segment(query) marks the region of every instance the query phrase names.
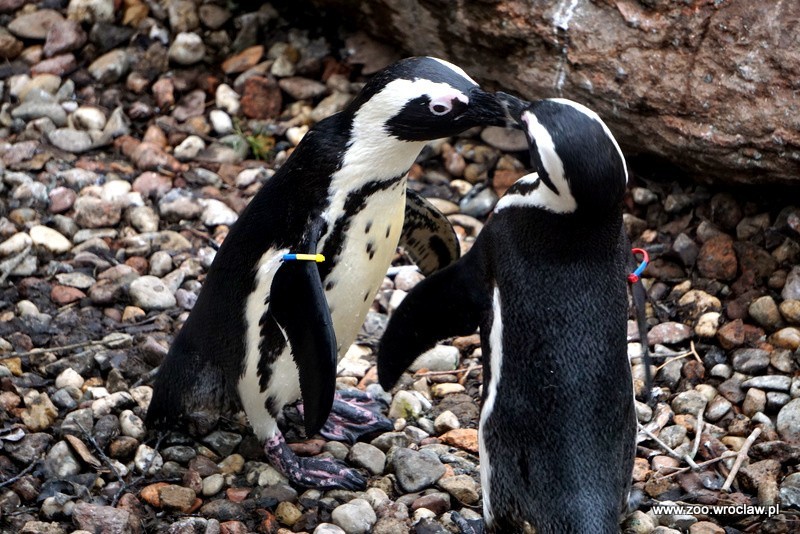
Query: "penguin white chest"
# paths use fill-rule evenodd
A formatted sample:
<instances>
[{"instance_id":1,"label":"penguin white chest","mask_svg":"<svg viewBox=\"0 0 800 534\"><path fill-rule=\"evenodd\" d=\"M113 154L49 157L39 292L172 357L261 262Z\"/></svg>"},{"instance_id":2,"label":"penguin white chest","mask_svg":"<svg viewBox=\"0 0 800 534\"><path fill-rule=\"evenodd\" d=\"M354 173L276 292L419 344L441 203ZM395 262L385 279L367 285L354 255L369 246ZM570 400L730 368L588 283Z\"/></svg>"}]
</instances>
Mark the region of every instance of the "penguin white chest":
<instances>
[{"instance_id":1,"label":"penguin white chest","mask_svg":"<svg viewBox=\"0 0 800 534\"><path fill-rule=\"evenodd\" d=\"M344 233L340 254L335 258L328 258L327 261L335 261L335 265L323 281L323 286L330 310L337 339L339 358L343 355L355 339L395 253L402 230L405 207L405 180L401 180L390 187L372 194L366 201L365 206L348 220L348 230Z\"/></svg>"}]
</instances>

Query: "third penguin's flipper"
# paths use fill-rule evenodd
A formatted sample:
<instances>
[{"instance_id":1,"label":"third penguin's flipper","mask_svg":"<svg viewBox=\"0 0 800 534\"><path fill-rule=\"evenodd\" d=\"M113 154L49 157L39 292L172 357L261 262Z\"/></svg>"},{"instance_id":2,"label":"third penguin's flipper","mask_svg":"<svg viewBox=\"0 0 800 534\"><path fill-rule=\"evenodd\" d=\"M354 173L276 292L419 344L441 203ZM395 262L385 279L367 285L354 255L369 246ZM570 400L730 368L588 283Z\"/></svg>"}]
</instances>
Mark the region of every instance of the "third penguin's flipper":
<instances>
[{"instance_id":1,"label":"third penguin's flipper","mask_svg":"<svg viewBox=\"0 0 800 534\"><path fill-rule=\"evenodd\" d=\"M378 355L378 372L380 384L387 390L391 388L406 369L421 353L430 348L438 341L447 337L472 334L491 305L490 293L486 274L477 255L470 252L459 261L419 283L407 296L392 316L380 343Z\"/></svg>"},{"instance_id":2,"label":"third penguin's flipper","mask_svg":"<svg viewBox=\"0 0 800 534\"><path fill-rule=\"evenodd\" d=\"M285 261L276 273L271 286L269 310L288 338L299 374L300 385L305 409L304 425L307 436L315 434L325 422L330 412L334 397L337 357L337 344L329 308L324 292L317 264L312 261Z\"/></svg>"},{"instance_id":3,"label":"third penguin's flipper","mask_svg":"<svg viewBox=\"0 0 800 534\"><path fill-rule=\"evenodd\" d=\"M405 217L402 234L399 243L409 255L421 272L427 276L455 262L460 256L460 245L451 224L446 217L429 202L420 195L412 190L407 190L406 197Z\"/></svg>"}]
</instances>

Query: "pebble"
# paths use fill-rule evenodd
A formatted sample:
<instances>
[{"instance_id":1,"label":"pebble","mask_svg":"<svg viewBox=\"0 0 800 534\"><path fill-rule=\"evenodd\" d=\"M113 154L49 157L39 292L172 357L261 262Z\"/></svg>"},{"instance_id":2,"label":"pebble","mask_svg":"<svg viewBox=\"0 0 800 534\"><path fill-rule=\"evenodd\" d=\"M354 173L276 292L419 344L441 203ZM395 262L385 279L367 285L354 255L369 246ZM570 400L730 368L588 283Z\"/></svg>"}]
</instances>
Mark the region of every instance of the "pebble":
<instances>
[{"instance_id":1,"label":"pebble","mask_svg":"<svg viewBox=\"0 0 800 534\"><path fill-rule=\"evenodd\" d=\"M120 427L123 435L129 436L141 441L145 438L147 431L143 421L130 410L123 410L119 416L120 422Z\"/></svg>"},{"instance_id":2,"label":"pebble","mask_svg":"<svg viewBox=\"0 0 800 534\"><path fill-rule=\"evenodd\" d=\"M11 111L11 117L19 119L27 122L44 117L50 119L57 127L65 126L67 122L67 114L63 107L56 103L35 101L28 101L21 104Z\"/></svg>"},{"instance_id":3,"label":"pebble","mask_svg":"<svg viewBox=\"0 0 800 534\"><path fill-rule=\"evenodd\" d=\"M365 534L370 531L377 520L375 513L367 501L363 499L354 499L348 503L341 505L334 509L331 514L332 522L349 534Z\"/></svg>"},{"instance_id":4,"label":"pebble","mask_svg":"<svg viewBox=\"0 0 800 534\"><path fill-rule=\"evenodd\" d=\"M460 428L460 423L457 416L451 410L445 410L437 416L434 422L434 426L436 434L443 434L454 429Z\"/></svg>"},{"instance_id":5,"label":"pebble","mask_svg":"<svg viewBox=\"0 0 800 534\"><path fill-rule=\"evenodd\" d=\"M129 291L133 304L145 310L165 310L175 307L177 302L174 295L164 283L159 278L149 275L139 277L130 284Z\"/></svg>"},{"instance_id":6,"label":"pebble","mask_svg":"<svg viewBox=\"0 0 800 534\"><path fill-rule=\"evenodd\" d=\"M57 376L55 382L55 387L59 389L68 387L72 387L80 389L84 383L84 379L78 372L71 368L67 368Z\"/></svg>"},{"instance_id":7,"label":"pebble","mask_svg":"<svg viewBox=\"0 0 800 534\"><path fill-rule=\"evenodd\" d=\"M36 225L29 230L29 234L34 245L41 246L55 254L61 254L69 251L72 247L72 243L65 237L57 231L46 226Z\"/></svg>"},{"instance_id":8,"label":"pebble","mask_svg":"<svg viewBox=\"0 0 800 534\"><path fill-rule=\"evenodd\" d=\"M733 245L732 239L726 235L718 235L707 240L702 246L699 253L697 263L698 268L701 274L706 277L712 279L726 281L734 279L738 270L738 264Z\"/></svg>"},{"instance_id":9,"label":"pebble","mask_svg":"<svg viewBox=\"0 0 800 534\"><path fill-rule=\"evenodd\" d=\"M240 98L237 92L227 84L220 84L217 89L215 95L215 102L217 107L225 111L229 114L234 116L237 115L240 109Z\"/></svg>"},{"instance_id":10,"label":"pebble","mask_svg":"<svg viewBox=\"0 0 800 534\"><path fill-rule=\"evenodd\" d=\"M739 349L733 352L732 359L732 364L735 371L750 375L757 374L763 371L768 367L770 362L769 353L760 349Z\"/></svg>"},{"instance_id":11,"label":"pebble","mask_svg":"<svg viewBox=\"0 0 800 534\"><path fill-rule=\"evenodd\" d=\"M98 82L104 84L114 83L120 79L127 73L129 66L129 56L125 50L118 49L110 51L94 60L88 67L89 74Z\"/></svg>"},{"instance_id":12,"label":"pebble","mask_svg":"<svg viewBox=\"0 0 800 534\"><path fill-rule=\"evenodd\" d=\"M72 153L81 153L90 149L94 146L94 142L90 134L84 131L67 128L59 128L48 133L48 138L53 145L62 150Z\"/></svg>"},{"instance_id":13,"label":"pebble","mask_svg":"<svg viewBox=\"0 0 800 534\"><path fill-rule=\"evenodd\" d=\"M445 467L437 457L421 452L403 448L395 451L391 459L398 483L405 493L413 493L431 486L445 474Z\"/></svg>"},{"instance_id":14,"label":"pebble","mask_svg":"<svg viewBox=\"0 0 800 534\"><path fill-rule=\"evenodd\" d=\"M158 473L163 465L163 460L160 454L152 448L142 443L137 449L134 458L134 462L137 472L142 473L148 468L147 473L151 475Z\"/></svg>"},{"instance_id":15,"label":"pebble","mask_svg":"<svg viewBox=\"0 0 800 534\"><path fill-rule=\"evenodd\" d=\"M84 502L79 502L75 504L72 513L72 520L80 529L91 532L124 533L134 531L138 525L138 520L132 516L130 512L121 508L117 508L110 506L97 505Z\"/></svg>"},{"instance_id":16,"label":"pebble","mask_svg":"<svg viewBox=\"0 0 800 534\"><path fill-rule=\"evenodd\" d=\"M213 474L203 479L202 486L202 492L203 496L209 497L214 495L220 492L223 488L225 484L225 477L221 474Z\"/></svg>"},{"instance_id":17,"label":"pebble","mask_svg":"<svg viewBox=\"0 0 800 534\"><path fill-rule=\"evenodd\" d=\"M791 443L800 441L800 398L795 398L783 407L778 414L776 428L782 439Z\"/></svg>"},{"instance_id":18,"label":"pebble","mask_svg":"<svg viewBox=\"0 0 800 534\"><path fill-rule=\"evenodd\" d=\"M473 478L467 475L462 474L448 477L443 477L438 481L437 485L455 498L460 502L467 505L476 505L480 497L480 490L477 484Z\"/></svg>"},{"instance_id":19,"label":"pebble","mask_svg":"<svg viewBox=\"0 0 800 534\"><path fill-rule=\"evenodd\" d=\"M206 49L202 39L199 35L189 32L180 32L174 39L169 49L168 54L170 60L180 65L191 65L202 61L206 53Z\"/></svg>"},{"instance_id":20,"label":"pebble","mask_svg":"<svg viewBox=\"0 0 800 534\"><path fill-rule=\"evenodd\" d=\"M648 342L650 345L661 344L679 344L691 338L692 330L690 326L675 322L665 322L657 325L651 328L648 333Z\"/></svg>"},{"instance_id":21,"label":"pebble","mask_svg":"<svg viewBox=\"0 0 800 534\"><path fill-rule=\"evenodd\" d=\"M785 477L782 482L780 488L780 497L781 505L786 508L791 507L800 508L800 473L792 473Z\"/></svg>"},{"instance_id":22,"label":"pebble","mask_svg":"<svg viewBox=\"0 0 800 534\"><path fill-rule=\"evenodd\" d=\"M777 331L768 338L768 340L773 346L784 349L788 349L794 351L800 348L800 328L794 327L786 327Z\"/></svg>"},{"instance_id":23,"label":"pebble","mask_svg":"<svg viewBox=\"0 0 800 534\"><path fill-rule=\"evenodd\" d=\"M56 24L64 21L63 16L57 11L50 9L40 9L31 13L19 15L8 23L7 29L16 36L24 39L41 40L45 39L51 27Z\"/></svg>"},{"instance_id":24,"label":"pebble","mask_svg":"<svg viewBox=\"0 0 800 534\"><path fill-rule=\"evenodd\" d=\"M69 446L66 441L58 441L47 453L44 464L49 476L55 478L63 478L73 476L80 473L81 467L77 459L73 454Z\"/></svg>"},{"instance_id":25,"label":"pebble","mask_svg":"<svg viewBox=\"0 0 800 534\"><path fill-rule=\"evenodd\" d=\"M800 300L784 300L779 307L780 312L786 321L794 325L800 324Z\"/></svg>"},{"instance_id":26,"label":"pebble","mask_svg":"<svg viewBox=\"0 0 800 534\"><path fill-rule=\"evenodd\" d=\"M345 530L336 525L329 523L321 523L314 529L313 534L347 534Z\"/></svg>"},{"instance_id":27,"label":"pebble","mask_svg":"<svg viewBox=\"0 0 800 534\"><path fill-rule=\"evenodd\" d=\"M766 328L771 329L777 326L781 321L781 315L777 306L774 300L771 296L763 296L752 302L748 308L748 313L757 323Z\"/></svg>"},{"instance_id":28,"label":"pebble","mask_svg":"<svg viewBox=\"0 0 800 534\"><path fill-rule=\"evenodd\" d=\"M449 345L436 345L435 347L425 352L416 359L409 368L410 371L415 372L421 369L427 369L431 371L439 371L452 370L457 368L460 357L460 353L457 348Z\"/></svg>"},{"instance_id":29,"label":"pebble","mask_svg":"<svg viewBox=\"0 0 800 534\"><path fill-rule=\"evenodd\" d=\"M401 390L394 397L390 406L388 417L394 419L402 418L408 420L416 420L422 414L423 408L421 400L412 392Z\"/></svg>"},{"instance_id":30,"label":"pebble","mask_svg":"<svg viewBox=\"0 0 800 534\"><path fill-rule=\"evenodd\" d=\"M205 147L205 142L198 136L194 135L190 135L177 146L175 148L173 154L179 161L188 161L194 159Z\"/></svg>"},{"instance_id":31,"label":"pebble","mask_svg":"<svg viewBox=\"0 0 800 534\"><path fill-rule=\"evenodd\" d=\"M212 110L209 114L209 119L214 130L218 134L223 135L231 133L234 131L234 126L231 117L225 111L219 110Z\"/></svg>"},{"instance_id":32,"label":"pebble","mask_svg":"<svg viewBox=\"0 0 800 534\"><path fill-rule=\"evenodd\" d=\"M386 456L383 451L373 445L361 442L357 442L352 447L347 456L348 463L356 467L367 469L372 475L378 475L382 474L385 466Z\"/></svg>"},{"instance_id":33,"label":"pebble","mask_svg":"<svg viewBox=\"0 0 800 534\"><path fill-rule=\"evenodd\" d=\"M690 390L678 394L673 400L671 404L673 411L677 414L682 414L697 415L700 411L704 410L708 401L703 394L695 390Z\"/></svg>"},{"instance_id":34,"label":"pebble","mask_svg":"<svg viewBox=\"0 0 800 534\"><path fill-rule=\"evenodd\" d=\"M212 227L220 225L224 225L229 226L236 222L238 218L238 214L221 201L214 199L199 199L199 205L204 208L200 218L206 226Z\"/></svg>"}]
</instances>

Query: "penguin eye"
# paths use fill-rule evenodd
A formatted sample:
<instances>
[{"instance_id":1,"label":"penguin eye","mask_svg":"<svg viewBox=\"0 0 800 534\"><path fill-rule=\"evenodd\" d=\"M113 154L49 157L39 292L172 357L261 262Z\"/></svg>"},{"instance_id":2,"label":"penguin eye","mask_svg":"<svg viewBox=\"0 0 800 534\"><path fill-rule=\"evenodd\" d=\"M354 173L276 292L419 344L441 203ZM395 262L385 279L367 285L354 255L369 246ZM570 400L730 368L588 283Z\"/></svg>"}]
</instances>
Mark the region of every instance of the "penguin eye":
<instances>
[{"instance_id":1,"label":"penguin eye","mask_svg":"<svg viewBox=\"0 0 800 534\"><path fill-rule=\"evenodd\" d=\"M429 105L429 109L433 114L437 116L441 116L449 113L452 109L452 103L446 102L439 100L433 100Z\"/></svg>"}]
</instances>

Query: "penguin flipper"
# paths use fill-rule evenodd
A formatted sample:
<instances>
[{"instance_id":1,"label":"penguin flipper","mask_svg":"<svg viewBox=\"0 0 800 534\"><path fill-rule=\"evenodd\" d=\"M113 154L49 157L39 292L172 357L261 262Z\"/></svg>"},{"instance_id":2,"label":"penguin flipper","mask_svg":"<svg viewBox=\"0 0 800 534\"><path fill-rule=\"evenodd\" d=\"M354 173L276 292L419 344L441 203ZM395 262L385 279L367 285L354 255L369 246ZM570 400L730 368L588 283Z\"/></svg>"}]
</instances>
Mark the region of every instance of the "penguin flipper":
<instances>
[{"instance_id":1,"label":"penguin flipper","mask_svg":"<svg viewBox=\"0 0 800 534\"><path fill-rule=\"evenodd\" d=\"M418 193L407 189L406 196L405 216L402 234L399 243L409 255L422 273L427 276L455 262L460 256L460 247L456 234L447 218L429 202Z\"/></svg>"},{"instance_id":2,"label":"penguin flipper","mask_svg":"<svg viewBox=\"0 0 800 534\"><path fill-rule=\"evenodd\" d=\"M324 293L317 263L309 261L289 261L283 263L276 273L271 286L269 310L288 338L297 367L304 406L304 425L307 436L315 434L327 420L333 404L338 350L331 315Z\"/></svg>"},{"instance_id":3,"label":"penguin flipper","mask_svg":"<svg viewBox=\"0 0 800 534\"><path fill-rule=\"evenodd\" d=\"M378 358L378 372L380 384L388 391L412 362L424 351L434 346L437 341L449 337L473 333L486 313L491 307L491 298L486 273L474 249L460 260L419 283L406 297L392 316L379 345Z\"/></svg>"}]
</instances>

